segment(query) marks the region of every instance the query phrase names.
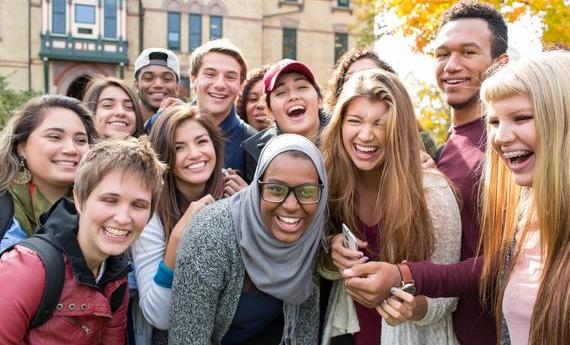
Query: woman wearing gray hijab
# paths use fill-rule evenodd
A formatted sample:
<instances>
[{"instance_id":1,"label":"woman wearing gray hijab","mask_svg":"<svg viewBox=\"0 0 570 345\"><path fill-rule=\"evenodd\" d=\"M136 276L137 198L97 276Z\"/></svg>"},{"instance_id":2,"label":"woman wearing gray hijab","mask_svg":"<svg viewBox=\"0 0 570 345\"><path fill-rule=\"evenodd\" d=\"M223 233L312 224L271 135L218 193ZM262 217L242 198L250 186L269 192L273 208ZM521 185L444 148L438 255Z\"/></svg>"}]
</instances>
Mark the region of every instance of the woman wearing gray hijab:
<instances>
[{"instance_id":1,"label":"woman wearing gray hijab","mask_svg":"<svg viewBox=\"0 0 570 345\"><path fill-rule=\"evenodd\" d=\"M323 237L328 187L325 168L319 150L307 139L297 134L283 134L270 141L262 151L252 184L231 198L216 202L196 215L184 237L177 254L170 319L169 344L268 344L317 345L319 316L318 291L313 273L317 251Z\"/></svg>"}]
</instances>

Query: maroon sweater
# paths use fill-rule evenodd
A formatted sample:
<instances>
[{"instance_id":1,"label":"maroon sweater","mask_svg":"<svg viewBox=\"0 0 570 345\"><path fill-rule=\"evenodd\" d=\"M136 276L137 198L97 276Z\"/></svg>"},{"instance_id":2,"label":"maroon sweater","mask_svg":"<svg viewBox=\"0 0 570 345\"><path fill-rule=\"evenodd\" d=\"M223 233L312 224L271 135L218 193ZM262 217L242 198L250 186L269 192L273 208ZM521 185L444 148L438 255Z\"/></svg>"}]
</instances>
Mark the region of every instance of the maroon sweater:
<instances>
[{"instance_id":1,"label":"maroon sweater","mask_svg":"<svg viewBox=\"0 0 570 345\"><path fill-rule=\"evenodd\" d=\"M454 331L461 344L470 345L496 344L496 332L493 317L489 311L480 305L477 291L481 268L481 259L476 266L472 260L451 265L438 265L428 262L409 263L410 268L419 294L431 297L460 297L456 310L453 315ZM478 119L469 123L454 127L450 136L445 145L438 163L438 167L446 176L452 180L460 192L462 200L461 210L462 232L461 261L472 258L476 255L480 232L478 218L479 211L477 198L480 176L480 163L483 158L486 145L486 133L483 119Z\"/></svg>"}]
</instances>

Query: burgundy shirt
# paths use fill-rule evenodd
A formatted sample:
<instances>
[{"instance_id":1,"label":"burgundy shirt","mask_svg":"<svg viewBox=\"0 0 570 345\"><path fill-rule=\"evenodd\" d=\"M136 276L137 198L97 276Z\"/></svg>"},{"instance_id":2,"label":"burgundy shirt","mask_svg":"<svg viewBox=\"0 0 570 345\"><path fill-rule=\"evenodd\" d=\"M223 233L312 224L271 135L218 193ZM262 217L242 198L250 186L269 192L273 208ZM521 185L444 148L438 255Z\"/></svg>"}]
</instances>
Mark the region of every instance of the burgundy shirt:
<instances>
[{"instance_id":1,"label":"burgundy shirt","mask_svg":"<svg viewBox=\"0 0 570 345\"><path fill-rule=\"evenodd\" d=\"M496 333L494 319L488 308L484 309L479 302L477 290L480 276L480 259L475 267L473 259L451 265L438 265L428 262L409 263L410 268L419 294L434 298L443 297L460 296L457 307L453 315L454 332L462 345L496 344ZM486 135L484 123L484 119L480 118L469 123L453 127L451 135L445 145L438 163L439 169L454 182L455 186L461 194L461 214L462 230L461 261L473 258L476 254L479 241L479 231L477 191L479 186L480 174L480 163L483 159L486 146Z\"/></svg>"},{"instance_id":2,"label":"burgundy shirt","mask_svg":"<svg viewBox=\"0 0 570 345\"><path fill-rule=\"evenodd\" d=\"M356 312L360 327L360 332L356 333L353 337L355 345L376 345L380 344L381 326L381 317L375 309L368 308L354 301ZM378 241L378 225L371 226L363 225L362 230L364 240L368 242L368 247L364 250L364 254L370 258L377 258L379 250Z\"/></svg>"}]
</instances>

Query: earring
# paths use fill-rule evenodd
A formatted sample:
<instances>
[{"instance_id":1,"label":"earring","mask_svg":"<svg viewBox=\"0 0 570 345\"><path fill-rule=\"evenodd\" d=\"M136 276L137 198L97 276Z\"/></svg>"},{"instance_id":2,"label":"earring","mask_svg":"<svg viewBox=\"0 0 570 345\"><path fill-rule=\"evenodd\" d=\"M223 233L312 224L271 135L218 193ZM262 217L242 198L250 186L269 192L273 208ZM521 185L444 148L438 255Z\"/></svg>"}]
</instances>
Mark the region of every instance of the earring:
<instances>
[{"instance_id":1,"label":"earring","mask_svg":"<svg viewBox=\"0 0 570 345\"><path fill-rule=\"evenodd\" d=\"M19 169L18 173L13 181L17 184L27 184L31 179L31 174L29 170L27 168L25 164L25 161L23 157L20 157L19 168Z\"/></svg>"}]
</instances>

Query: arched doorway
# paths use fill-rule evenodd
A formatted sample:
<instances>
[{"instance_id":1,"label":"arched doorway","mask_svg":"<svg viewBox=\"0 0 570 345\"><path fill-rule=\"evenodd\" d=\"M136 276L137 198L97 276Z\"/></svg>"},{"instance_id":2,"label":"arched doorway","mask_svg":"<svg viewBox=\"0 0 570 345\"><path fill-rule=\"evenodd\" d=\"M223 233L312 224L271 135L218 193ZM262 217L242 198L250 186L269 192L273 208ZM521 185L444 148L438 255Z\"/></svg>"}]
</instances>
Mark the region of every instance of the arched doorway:
<instances>
[{"instance_id":1,"label":"arched doorway","mask_svg":"<svg viewBox=\"0 0 570 345\"><path fill-rule=\"evenodd\" d=\"M87 86L91 80L90 76L88 75L81 75L72 82L67 90L66 95L77 99L82 100Z\"/></svg>"}]
</instances>

